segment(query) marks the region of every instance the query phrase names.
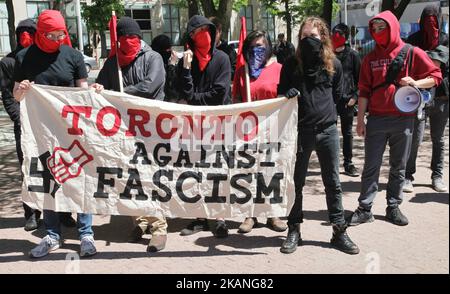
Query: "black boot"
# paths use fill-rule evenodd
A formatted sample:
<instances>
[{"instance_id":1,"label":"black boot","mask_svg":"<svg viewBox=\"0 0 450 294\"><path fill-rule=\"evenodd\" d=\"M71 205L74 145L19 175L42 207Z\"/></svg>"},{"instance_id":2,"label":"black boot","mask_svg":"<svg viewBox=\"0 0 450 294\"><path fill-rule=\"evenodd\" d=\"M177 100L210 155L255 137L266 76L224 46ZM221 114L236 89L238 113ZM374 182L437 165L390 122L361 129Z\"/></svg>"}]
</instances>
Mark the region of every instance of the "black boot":
<instances>
[{"instance_id":1,"label":"black boot","mask_svg":"<svg viewBox=\"0 0 450 294\"><path fill-rule=\"evenodd\" d=\"M283 243L280 249L280 252L288 254L296 251L298 245L301 245L302 240L301 237L300 228L300 224L288 224L288 234L286 239Z\"/></svg>"},{"instance_id":2,"label":"black boot","mask_svg":"<svg viewBox=\"0 0 450 294\"><path fill-rule=\"evenodd\" d=\"M346 225L339 225L333 224L333 234L332 238L330 242L332 246L341 251L348 254L357 254L359 253L359 249L357 245L353 242L347 234L346 231Z\"/></svg>"}]
</instances>

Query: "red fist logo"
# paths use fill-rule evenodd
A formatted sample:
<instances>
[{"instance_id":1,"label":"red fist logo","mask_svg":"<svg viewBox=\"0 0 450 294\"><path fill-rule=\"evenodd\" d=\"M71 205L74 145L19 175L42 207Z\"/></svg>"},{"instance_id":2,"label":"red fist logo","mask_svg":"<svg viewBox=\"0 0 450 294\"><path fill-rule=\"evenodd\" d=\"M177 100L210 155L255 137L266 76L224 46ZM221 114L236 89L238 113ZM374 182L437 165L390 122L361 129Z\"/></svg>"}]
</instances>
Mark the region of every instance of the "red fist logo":
<instances>
[{"instance_id":1,"label":"red fist logo","mask_svg":"<svg viewBox=\"0 0 450 294\"><path fill-rule=\"evenodd\" d=\"M69 179L77 177L81 172L83 166L89 162L93 160L93 156L87 153L81 145L79 141L75 140L69 147L70 148L55 147L52 156L48 158L47 165L56 182L62 184Z\"/></svg>"}]
</instances>

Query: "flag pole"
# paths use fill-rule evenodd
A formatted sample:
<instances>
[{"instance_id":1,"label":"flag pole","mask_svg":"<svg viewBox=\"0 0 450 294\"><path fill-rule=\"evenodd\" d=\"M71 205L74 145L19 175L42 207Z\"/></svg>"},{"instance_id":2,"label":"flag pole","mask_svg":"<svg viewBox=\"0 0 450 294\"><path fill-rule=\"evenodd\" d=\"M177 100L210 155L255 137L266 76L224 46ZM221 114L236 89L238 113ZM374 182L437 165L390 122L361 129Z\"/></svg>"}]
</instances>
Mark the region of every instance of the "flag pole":
<instances>
[{"instance_id":1,"label":"flag pole","mask_svg":"<svg viewBox=\"0 0 450 294\"><path fill-rule=\"evenodd\" d=\"M118 72L117 71L119 83L119 89L122 94L124 92L123 87L123 78L121 68L119 64L118 55L118 44L116 27L114 27L114 33L113 31L114 35L115 33L114 40L113 42L113 38L112 39L111 34L112 32L110 31L110 38L113 43L114 42L115 42L116 57L116 61ZM114 18L116 17L115 12L113 9L112 14L112 18ZM116 26L116 22L114 22L114 26Z\"/></svg>"},{"instance_id":2,"label":"flag pole","mask_svg":"<svg viewBox=\"0 0 450 294\"><path fill-rule=\"evenodd\" d=\"M250 83L249 72L248 65L249 64L245 63L245 85L247 100L247 102L251 102L251 98Z\"/></svg>"}]
</instances>

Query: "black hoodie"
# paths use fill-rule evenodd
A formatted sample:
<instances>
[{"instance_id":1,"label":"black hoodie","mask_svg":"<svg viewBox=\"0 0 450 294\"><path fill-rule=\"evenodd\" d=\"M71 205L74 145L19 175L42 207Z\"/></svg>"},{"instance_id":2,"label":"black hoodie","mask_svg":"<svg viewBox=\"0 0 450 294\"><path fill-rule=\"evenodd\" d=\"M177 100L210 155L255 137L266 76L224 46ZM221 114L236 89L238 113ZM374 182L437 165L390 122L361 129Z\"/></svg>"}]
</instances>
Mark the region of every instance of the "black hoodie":
<instances>
[{"instance_id":1,"label":"black hoodie","mask_svg":"<svg viewBox=\"0 0 450 294\"><path fill-rule=\"evenodd\" d=\"M5 57L0 61L0 86L1 94L4 106L12 121L19 123L20 117L20 110L19 103L14 99L13 94L14 80L13 78L15 62L15 57L18 52L24 48L20 44L20 34L25 31L27 31L33 35L36 31L36 23L31 19L26 19L19 22L16 30L16 34L17 46L15 50L11 52Z\"/></svg>"},{"instance_id":2,"label":"black hoodie","mask_svg":"<svg viewBox=\"0 0 450 294\"><path fill-rule=\"evenodd\" d=\"M448 47L448 35L441 30L441 26L439 16L439 7L435 5L428 5L423 9L420 20L420 30L413 34L408 37L407 42L414 46L416 46L423 49L423 44L424 40L423 35L424 24L423 22L426 16L432 15L437 17L438 21L439 29L439 45L443 45ZM448 69L448 64L441 64L441 70L443 78L443 82L436 88L435 97L443 97L448 100L449 92Z\"/></svg>"},{"instance_id":3,"label":"black hoodie","mask_svg":"<svg viewBox=\"0 0 450 294\"><path fill-rule=\"evenodd\" d=\"M222 105L231 103L231 98L230 94L231 90L231 67L229 58L225 52L215 49L215 41L216 29L212 22L202 16L196 15L189 20L187 28L187 42L190 49L194 52L195 45L193 41L190 37L190 33L194 31L195 29L204 25L208 25L211 38L211 59L203 72L200 71L197 58L194 53L191 69L185 69L183 66L183 59L180 60L178 66L178 89L183 99L187 100L190 105Z\"/></svg>"},{"instance_id":4,"label":"black hoodie","mask_svg":"<svg viewBox=\"0 0 450 294\"><path fill-rule=\"evenodd\" d=\"M439 29L440 29L439 36L439 45L443 45L448 47L448 35L444 32L441 29L441 25L439 22L440 21L439 16L439 7L434 5L428 5L423 9L420 20L420 30L414 33L408 37L407 42L408 43L414 46L416 46L424 50L426 50L422 48L424 48L423 41L424 43L423 35L424 23L423 23L426 16L428 16L432 15L437 17L438 21Z\"/></svg>"}]
</instances>

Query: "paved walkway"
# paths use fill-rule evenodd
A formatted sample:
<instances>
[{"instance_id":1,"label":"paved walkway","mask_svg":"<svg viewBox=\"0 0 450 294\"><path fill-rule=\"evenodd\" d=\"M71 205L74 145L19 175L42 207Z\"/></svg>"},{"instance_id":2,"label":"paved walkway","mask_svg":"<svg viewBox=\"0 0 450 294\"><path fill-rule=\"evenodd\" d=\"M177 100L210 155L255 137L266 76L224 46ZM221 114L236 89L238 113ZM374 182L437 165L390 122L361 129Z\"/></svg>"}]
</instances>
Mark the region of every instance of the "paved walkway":
<instances>
[{"instance_id":1,"label":"paved walkway","mask_svg":"<svg viewBox=\"0 0 450 294\"><path fill-rule=\"evenodd\" d=\"M43 227L31 233L24 231L20 193L20 175L16 160L12 124L4 115L0 120L0 185L3 189L0 193L0 273L262 273L449 273L449 193L436 193L431 189L429 164L431 156L431 145L428 131L420 150L415 193L406 195L402 209L411 222L407 227L394 226L384 220L385 200L385 184L387 180L387 156L381 174L381 188L374 207L376 222L349 229L349 234L362 250L357 256L350 256L330 248L331 228L327 222L325 198L316 155L312 157L309 175L307 179L304 198L305 222L302 226L303 245L294 254L286 255L279 253L279 247L286 233L276 233L262 225L246 235L241 235L236 232L240 219L230 220L230 236L225 239L216 239L209 231L186 237L179 236L179 232L190 220L169 220L169 233L167 247L163 252L149 254L145 250L150 236L146 235L141 244L130 244L125 241L132 227L131 217L115 216L94 216L94 229L99 254L89 259L78 260L79 242L74 230L65 229L63 234L66 239L62 248L39 260L30 260L26 253L45 235ZM356 209L360 178L352 178L342 175L341 180L345 194L344 205L348 213ZM362 140L358 138L355 143L355 162L361 169L363 155ZM448 149L447 145L445 179L448 184Z\"/></svg>"}]
</instances>

